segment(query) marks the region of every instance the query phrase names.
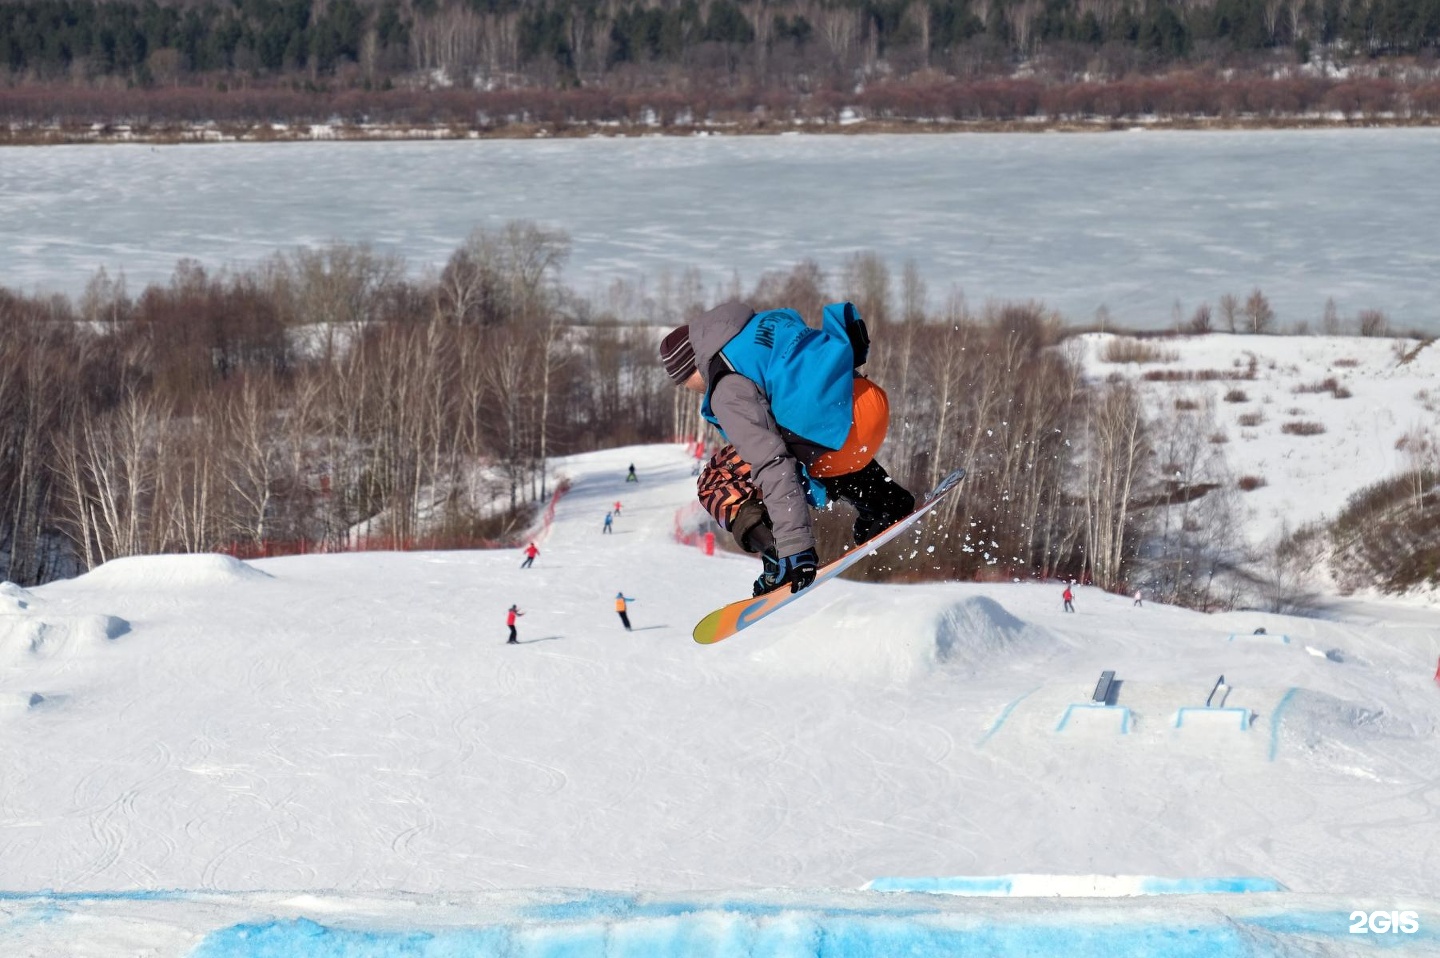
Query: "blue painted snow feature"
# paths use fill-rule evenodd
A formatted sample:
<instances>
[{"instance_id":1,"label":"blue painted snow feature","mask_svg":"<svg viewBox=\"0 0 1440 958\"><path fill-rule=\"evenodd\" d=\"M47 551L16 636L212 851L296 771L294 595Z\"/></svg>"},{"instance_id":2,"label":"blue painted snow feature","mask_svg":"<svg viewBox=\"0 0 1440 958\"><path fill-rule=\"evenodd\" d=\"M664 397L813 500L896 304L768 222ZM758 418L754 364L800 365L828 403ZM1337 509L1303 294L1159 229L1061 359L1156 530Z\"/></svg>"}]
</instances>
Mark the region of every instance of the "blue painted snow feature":
<instances>
[{"instance_id":1,"label":"blue painted snow feature","mask_svg":"<svg viewBox=\"0 0 1440 958\"><path fill-rule=\"evenodd\" d=\"M1280 701L1271 716L1270 741L1268 759L1273 762L1276 758L1278 752L1280 727L1283 715L1298 690L1296 687L1290 687Z\"/></svg>"},{"instance_id":2,"label":"blue painted snow feature","mask_svg":"<svg viewBox=\"0 0 1440 958\"><path fill-rule=\"evenodd\" d=\"M505 955L526 953L512 949L508 928L450 929L434 932L415 930L359 930L327 927L309 919L300 919L241 924L212 933L192 952L190 958L373 958L458 958L463 955ZM571 949L548 952L553 955L602 953ZM581 940L572 938L571 945L582 945Z\"/></svg>"},{"instance_id":3,"label":"blue painted snow feature","mask_svg":"<svg viewBox=\"0 0 1440 958\"><path fill-rule=\"evenodd\" d=\"M985 896L1009 896L1013 889L1013 879L1009 876L957 876L953 877L883 877L872 880L865 887L870 890L886 892L913 892Z\"/></svg>"},{"instance_id":4,"label":"blue painted snow feature","mask_svg":"<svg viewBox=\"0 0 1440 958\"><path fill-rule=\"evenodd\" d=\"M1205 707L1181 707L1177 712L1175 728L1183 728L1187 717L1192 717L1191 728L1198 724L1214 725L1226 718L1241 731L1248 731L1250 727L1250 712L1248 708L1230 707L1215 708ZM1196 723L1193 719L1199 717L1202 723Z\"/></svg>"},{"instance_id":5,"label":"blue painted snow feature","mask_svg":"<svg viewBox=\"0 0 1440 958\"><path fill-rule=\"evenodd\" d=\"M1170 895L1274 893L1287 890L1281 883L1272 878L1239 876L1241 877L1146 878L1142 885L1142 893L1149 895Z\"/></svg>"},{"instance_id":6,"label":"blue painted snow feature","mask_svg":"<svg viewBox=\"0 0 1440 958\"><path fill-rule=\"evenodd\" d=\"M1079 893L1085 896L1187 895L1278 892L1286 890L1279 881L1264 877L1192 877L1172 878L1153 876L1084 876L1009 875L1001 876L885 877L875 879L865 886L867 890L887 892L920 893L979 897L1074 896ZM1079 883L1086 886L1086 892L1065 891L1065 886L1078 887Z\"/></svg>"},{"instance_id":7,"label":"blue painted snow feature","mask_svg":"<svg viewBox=\"0 0 1440 958\"><path fill-rule=\"evenodd\" d=\"M572 925L511 924L480 928L439 928L432 930L374 930L328 926L304 919L237 925L208 935L189 958L520 958L676 958L703 955L725 958L872 958L877 955L1066 956L1070 958L1227 958L1238 955L1281 958L1285 946L1234 923L1179 921L1174 924L1025 920L1010 922L939 913L913 918L874 918L801 909L762 919L702 908L688 917L618 923L588 922Z\"/></svg>"},{"instance_id":8,"label":"blue painted snow feature","mask_svg":"<svg viewBox=\"0 0 1440 958\"><path fill-rule=\"evenodd\" d=\"M139 902L162 901L181 901L196 897L200 892L172 889L154 889L148 890L63 892L51 891L12 891L0 890L0 901L41 901L75 903L94 901L134 901Z\"/></svg>"},{"instance_id":9,"label":"blue painted snow feature","mask_svg":"<svg viewBox=\"0 0 1440 958\"><path fill-rule=\"evenodd\" d=\"M1007 704L992 725L976 743L976 748L981 747L1000 730L1018 705L1041 687L1036 687Z\"/></svg>"},{"instance_id":10,"label":"blue painted snow feature","mask_svg":"<svg viewBox=\"0 0 1440 958\"><path fill-rule=\"evenodd\" d=\"M757 919L768 919L795 912L795 906L776 902L748 900L709 901L703 904L690 899L663 899L649 900L619 893L576 891L574 900L522 906L518 912L524 920L551 924L581 921L620 921L683 917L705 911L715 911ZM832 906L826 909L828 914L870 918L908 918L929 912L932 907L923 902L912 904L898 902L880 907L873 905L849 906Z\"/></svg>"},{"instance_id":11,"label":"blue painted snow feature","mask_svg":"<svg viewBox=\"0 0 1440 958\"><path fill-rule=\"evenodd\" d=\"M52 902L46 901L39 901L32 904L26 904L0 918L0 943L4 942L7 932L22 932L28 928L62 921L72 916L71 912Z\"/></svg>"},{"instance_id":12,"label":"blue painted snow feature","mask_svg":"<svg viewBox=\"0 0 1440 958\"><path fill-rule=\"evenodd\" d=\"M1246 640L1275 642L1281 644L1290 644L1290 639L1288 635L1281 634L1261 633L1231 633L1228 640L1232 642Z\"/></svg>"},{"instance_id":13,"label":"blue painted snow feature","mask_svg":"<svg viewBox=\"0 0 1440 958\"><path fill-rule=\"evenodd\" d=\"M1064 732L1069 724L1073 714L1078 710L1112 713L1119 719L1119 734L1126 734L1130 731L1131 719L1131 712L1128 707L1120 706L1112 706L1095 703L1085 703L1068 705L1056 727L1056 732Z\"/></svg>"}]
</instances>

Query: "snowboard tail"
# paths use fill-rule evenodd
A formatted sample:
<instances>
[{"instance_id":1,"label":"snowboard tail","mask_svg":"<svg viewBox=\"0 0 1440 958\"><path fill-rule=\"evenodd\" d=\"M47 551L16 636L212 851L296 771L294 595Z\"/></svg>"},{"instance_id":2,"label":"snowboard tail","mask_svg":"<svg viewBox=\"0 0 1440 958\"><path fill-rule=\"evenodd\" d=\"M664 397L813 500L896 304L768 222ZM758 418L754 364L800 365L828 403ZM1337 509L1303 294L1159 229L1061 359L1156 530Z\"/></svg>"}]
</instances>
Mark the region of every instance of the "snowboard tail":
<instances>
[{"instance_id":1,"label":"snowboard tail","mask_svg":"<svg viewBox=\"0 0 1440 958\"><path fill-rule=\"evenodd\" d=\"M812 584L798 592L792 592L785 586L760 596L738 600L708 614L693 629L693 639L700 644L714 644L752 625L793 601L813 592L824 582L838 575L898 536L935 507L965 477L965 470L958 469L948 475L924 497L915 510L866 542L821 568Z\"/></svg>"}]
</instances>

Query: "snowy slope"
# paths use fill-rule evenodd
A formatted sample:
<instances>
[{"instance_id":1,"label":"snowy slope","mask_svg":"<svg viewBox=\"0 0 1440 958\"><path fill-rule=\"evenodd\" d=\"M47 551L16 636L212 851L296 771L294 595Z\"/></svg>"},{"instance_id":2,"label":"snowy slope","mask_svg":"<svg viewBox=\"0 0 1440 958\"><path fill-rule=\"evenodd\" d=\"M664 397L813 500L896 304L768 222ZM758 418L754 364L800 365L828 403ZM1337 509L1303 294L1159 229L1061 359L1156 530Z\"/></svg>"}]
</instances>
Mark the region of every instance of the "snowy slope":
<instances>
[{"instance_id":1,"label":"snowy slope","mask_svg":"<svg viewBox=\"0 0 1440 958\"><path fill-rule=\"evenodd\" d=\"M1073 339L1086 372L1098 380L1118 373L1142 386L1152 416L1169 421L1187 417L1209 422L1205 432L1229 467L1228 483L1248 475L1266 483L1244 494L1243 532L1254 544L1266 541L1287 525L1291 532L1304 523L1335 519L1352 493L1413 467L1399 443L1408 432L1425 431L1440 446L1440 348L1412 340L1342 336L1281 336L1216 334L1145 341L1169 358L1151 363L1111 363L1101 359L1115 335L1091 334ZM1286 433L1286 423L1318 423L1325 431L1312 435ZM1236 379L1145 379L1155 373L1170 376L1225 374ZM1331 378L1346 395L1315 388ZM1175 404L1187 401L1199 408L1180 412ZM1259 418L1258 425L1244 425L1245 416ZM1226 397L1234 391L1245 398L1227 402Z\"/></svg>"},{"instance_id":2,"label":"snowy slope","mask_svg":"<svg viewBox=\"0 0 1440 958\"><path fill-rule=\"evenodd\" d=\"M781 908L769 887L822 895L807 913L849 913L843 891L884 876L1076 874L1267 876L1296 892L1325 895L1326 935L1349 907L1420 908L1430 932L1440 931L1440 753L1438 749L1440 612L1420 605L1339 603L1315 620L1246 613L1206 616L1079 589L1071 616L1051 584L871 586L838 581L734 639L709 648L691 643L688 630L704 611L745 592L756 571L745 557L709 557L671 541L675 514L694 494L684 449L668 445L607 451L565 461L572 483L532 570L513 552L330 555L242 562L208 555L114 561L78 579L0 595L0 954L77 954L76 940L99 941L93 953L127 953L134 935L162 954L190 954L207 932L260 916L372 922L394 929L525 919L553 888L589 888L575 914L650 917L746 900L751 944L755 909ZM1176 729L1178 709L1200 705L1221 673L1250 728L1198 719ZM1067 706L1088 701L1101 668L1118 671L1117 705L1130 709L1129 734L1119 734L1114 713L1078 712L1057 732ZM504 610L520 605L520 646L505 646ZM614 535L601 535L603 514L617 498L625 504ZM623 589L636 631L622 630L611 601ZM941 924L987 915L942 904ZM253 953L210 937L211 956ZM622 482L631 461L643 481Z\"/></svg>"}]
</instances>

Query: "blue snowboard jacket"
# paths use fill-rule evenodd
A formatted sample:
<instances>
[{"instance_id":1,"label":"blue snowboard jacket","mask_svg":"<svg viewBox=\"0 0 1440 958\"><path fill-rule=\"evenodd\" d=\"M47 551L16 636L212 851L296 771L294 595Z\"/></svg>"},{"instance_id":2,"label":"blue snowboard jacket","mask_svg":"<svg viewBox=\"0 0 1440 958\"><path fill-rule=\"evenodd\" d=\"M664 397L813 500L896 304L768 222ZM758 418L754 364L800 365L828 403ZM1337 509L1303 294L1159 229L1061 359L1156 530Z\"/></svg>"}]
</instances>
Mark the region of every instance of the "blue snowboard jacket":
<instances>
[{"instance_id":1,"label":"blue snowboard jacket","mask_svg":"<svg viewBox=\"0 0 1440 958\"><path fill-rule=\"evenodd\" d=\"M810 328L796 310L776 309L755 314L741 330L720 349L719 354L728 368L754 382L766 399L777 425L817 446L833 450L843 446L852 424L854 353L846 323L859 317L852 303L839 303L826 306L821 330ZM710 423L722 427L710 406L711 382L700 412Z\"/></svg>"},{"instance_id":2,"label":"blue snowboard jacket","mask_svg":"<svg viewBox=\"0 0 1440 958\"><path fill-rule=\"evenodd\" d=\"M842 447L852 424L855 353L845 326L860 317L851 303L826 306L821 330L810 329L795 310L783 309L755 313L742 303L730 302L712 309L689 323L691 340L706 387L700 414L717 427L751 467L772 522L779 555L789 555L815 545L807 505L825 506L825 489L804 470L804 463L823 451Z\"/></svg>"}]
</instances>

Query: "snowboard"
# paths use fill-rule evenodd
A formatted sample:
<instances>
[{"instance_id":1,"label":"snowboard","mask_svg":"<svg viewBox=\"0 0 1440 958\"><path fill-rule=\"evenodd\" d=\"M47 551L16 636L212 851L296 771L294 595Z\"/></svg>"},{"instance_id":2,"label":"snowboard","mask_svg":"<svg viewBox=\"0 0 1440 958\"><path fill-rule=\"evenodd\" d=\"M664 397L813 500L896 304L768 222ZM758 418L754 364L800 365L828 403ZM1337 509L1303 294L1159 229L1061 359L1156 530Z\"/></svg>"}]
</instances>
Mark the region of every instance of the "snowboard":
<instances>
[{"instance_id":1,"label":"snowboard","mask_svg":"<svg viewBox=\"0 0 1440 958\"><path fill-rule=\"evenodd\" d=\"M819 569L813 584L797 592L791 592L787 585L763 595L733 602L706 615L693 629L694 641L701 644L712 644L727 638L759 621L779 609L815 591L823 582L836 576L897 537L937 505L964 478L965 470L958 469L948 475L926 495L912 512L866 542Z\"/></svg>"}]
</instances>

